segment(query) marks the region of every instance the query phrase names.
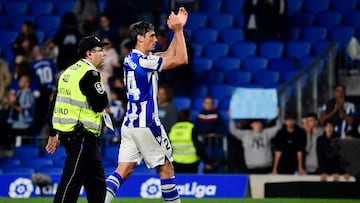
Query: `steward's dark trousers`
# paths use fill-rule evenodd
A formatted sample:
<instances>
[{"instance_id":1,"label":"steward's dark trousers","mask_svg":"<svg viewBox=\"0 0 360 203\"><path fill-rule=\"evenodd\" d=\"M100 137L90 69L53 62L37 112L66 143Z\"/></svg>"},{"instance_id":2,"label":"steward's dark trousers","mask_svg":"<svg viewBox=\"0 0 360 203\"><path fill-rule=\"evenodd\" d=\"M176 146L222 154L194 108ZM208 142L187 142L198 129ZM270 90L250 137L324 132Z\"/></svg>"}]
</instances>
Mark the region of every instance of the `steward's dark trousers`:
<instances>
[{"instance_id":1,"label":"steward's dark trousers","mask_svg":"<svg viewBox=\"0 0 360 203\"><path fill-rule=\"evenodd\" d=\"M86 191L88 203L103 203L105 199L106 189L104 169L98 147L97 140L93 135L72 133L59 135L60 141L65 147L67 156L66 158L62 176L54 199L54 203L76 203L82 186L83 185Z\"/></svg>"}]
</instances>

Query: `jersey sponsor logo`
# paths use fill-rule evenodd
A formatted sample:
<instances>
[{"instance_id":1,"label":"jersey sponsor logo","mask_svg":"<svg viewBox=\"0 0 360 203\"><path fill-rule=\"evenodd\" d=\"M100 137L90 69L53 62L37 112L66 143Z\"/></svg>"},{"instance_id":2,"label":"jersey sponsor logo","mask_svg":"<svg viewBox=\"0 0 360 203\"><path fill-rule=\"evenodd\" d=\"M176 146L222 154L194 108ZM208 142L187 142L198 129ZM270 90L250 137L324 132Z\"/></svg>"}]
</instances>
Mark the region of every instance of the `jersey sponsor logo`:
<instances>
[{"instance_id":1,"label":"jersey sponsor logo","mask_svg":"<svg viewBox=\"0 0 360 203\"><path fill-rule=\"evenodd\" d=\"M191 183L186 183L182 185L177 185L177 189L180 196L187 196L199 198L202 198L206 196L214 196L216 195L217 187L216 185L202 185L198 184L195 180ZM161 198L161 188L160 179L156 178L149 178L143 183L142 183L141 187L140 196L144 198Z\"/></svg>"},{"instance_id":2,"label":"jersey sponsor logo","mask_svg":"<svg viewBox=\"0 0 360 203\"><path fill-rule=\"evenodd\" d=\"M20 177L10 184L9 189L9 196L13 198L26 198L30 197L33 191L34 191L34 187L30 179L21 177Z\"/></svg>"},{"instance_id":3,"label":"jersey sponsor logo","mask_svg":"<svg viewBox=\"0 0 360 203\"><path fill-rule=\"evenodd\" d=\"M103 94L105 91L103 85L102 86L101 82L96 82L94 85L94 86L96 90L99 94Z\"/></svg>"}]
</instances>

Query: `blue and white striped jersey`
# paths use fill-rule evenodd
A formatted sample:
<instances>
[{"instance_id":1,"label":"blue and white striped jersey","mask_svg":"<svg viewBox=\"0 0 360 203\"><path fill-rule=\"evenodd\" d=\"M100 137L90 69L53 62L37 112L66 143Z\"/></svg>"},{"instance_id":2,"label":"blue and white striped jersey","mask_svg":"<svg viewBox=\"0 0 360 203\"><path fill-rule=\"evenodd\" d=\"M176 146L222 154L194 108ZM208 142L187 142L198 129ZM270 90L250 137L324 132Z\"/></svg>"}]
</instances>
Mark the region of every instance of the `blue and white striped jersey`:
<instances>
[{"instance_id":1,"label":"blue and white striped jersey","mask_svg":"<svg viewBox=\"0 0 360 203\"><path fill-rule=\"evenodd\" d=\"M155 55L145 55L137 50L133 49L131 53L126 56L124 60L124 82L128 99L127 110L123 124L129 127L141 127L160 126L161 124L158 113L157 95L158 87L158 72L161 71L163 63L163 58Z\"/></svg>"}]
</instances>

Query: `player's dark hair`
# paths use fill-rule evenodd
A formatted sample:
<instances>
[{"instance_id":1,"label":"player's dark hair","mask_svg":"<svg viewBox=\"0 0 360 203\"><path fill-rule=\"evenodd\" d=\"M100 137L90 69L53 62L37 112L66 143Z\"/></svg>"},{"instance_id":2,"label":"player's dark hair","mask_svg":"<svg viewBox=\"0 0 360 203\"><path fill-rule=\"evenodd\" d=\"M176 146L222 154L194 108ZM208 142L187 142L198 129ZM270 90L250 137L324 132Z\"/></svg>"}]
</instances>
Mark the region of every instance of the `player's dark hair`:
<instances>
[{"instance_id":1,"label":"player's dark hair","mask_svg":"<svg viewBox=\"0 0 360 203\"><path fill-rule=\"evenodd\" d=\"M154 26L150 23L142 21L141 21L134 23L130 25L129 30L130 36L130 40L134 48L137 42L137 37L138 35L145 36L146 33L150 31L154 31L155 30Z\"/></svg>"}]
</instances>

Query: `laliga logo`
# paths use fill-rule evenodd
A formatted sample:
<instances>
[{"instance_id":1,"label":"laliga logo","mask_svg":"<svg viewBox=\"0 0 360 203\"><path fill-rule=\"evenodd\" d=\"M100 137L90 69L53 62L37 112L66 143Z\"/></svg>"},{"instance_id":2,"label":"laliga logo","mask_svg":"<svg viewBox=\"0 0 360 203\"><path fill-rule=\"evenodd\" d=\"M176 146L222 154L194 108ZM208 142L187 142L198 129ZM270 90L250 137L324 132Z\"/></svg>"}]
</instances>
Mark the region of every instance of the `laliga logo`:
<instances>
[{"instance_id":1,"label":"laliga logo","mask_svg":"<svg viewBox=\"0 0 360 203\"><path fill-rule=\"evenodd\" d=\"M13 198L27 198L31 196L31 194L34 190L33 184L32 183L30 179L19 177L21 178L18 178L13 182L10 184L9 191L9 196Z\"/></svg>"},{"instance_id":2,"label":"laliga logo","mask_svg":"<svg viewBox=\"0 0 360 203\"><path fill-rule=\"evenodd\" d=\"M206 195L207 196L215 196L217 188L216 185L200 185L199 186L197 182L193 182L191 183L187 183L183 185L177 185L177 188L179 195L192 196L196 197L197 198L202 198ZM156 178L150 178L141 185L141 189L140 196L143 198L161 198L162 195L161 190L160 179Z\"/></svg>"},{"instance_id":3,"label":"laliga logo","mask_svg":"<svg viewBox=\"0 0 360 203\"><path fill-rule=\"evenodd\" d=\"M144 198L161 198L162 194L161 192L160 179L156 178L149 178L148 180L144 182L141 186L141 189L140 196Z\"/></svg>"}]
</instances>

